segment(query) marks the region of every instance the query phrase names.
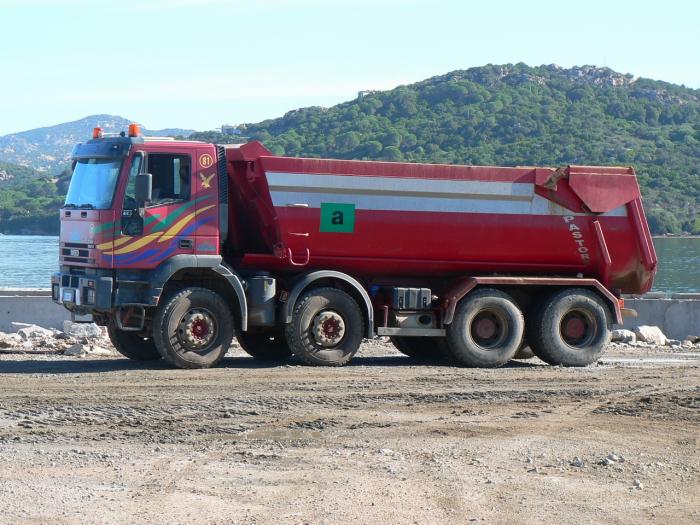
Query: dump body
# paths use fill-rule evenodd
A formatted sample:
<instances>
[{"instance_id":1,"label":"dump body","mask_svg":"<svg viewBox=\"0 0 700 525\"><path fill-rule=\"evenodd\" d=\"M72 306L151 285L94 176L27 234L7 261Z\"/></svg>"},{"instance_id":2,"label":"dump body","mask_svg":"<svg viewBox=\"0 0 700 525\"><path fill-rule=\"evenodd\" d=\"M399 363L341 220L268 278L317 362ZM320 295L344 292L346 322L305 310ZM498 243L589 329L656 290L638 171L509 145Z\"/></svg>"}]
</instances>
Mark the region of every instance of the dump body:
<instances>
[{"instance_id":1,"label":"dump body","mask_svg":"<svg viewBox=\"0 0 700 525\"><path fill-rule=\"evenodd\" d=\"M332 269L360 276L448 276L466 275L580 276L598 279L606 288L627 293L644 293L650 289L656 269L656 256L641 204L639 188L633 168L570 166L562 169L522 167L513 168L418 164L275 157L255 142L225 150L230 181L229 230L244 267L280 272L308 271L317 268Z\"/></svg>"}]
</instances>

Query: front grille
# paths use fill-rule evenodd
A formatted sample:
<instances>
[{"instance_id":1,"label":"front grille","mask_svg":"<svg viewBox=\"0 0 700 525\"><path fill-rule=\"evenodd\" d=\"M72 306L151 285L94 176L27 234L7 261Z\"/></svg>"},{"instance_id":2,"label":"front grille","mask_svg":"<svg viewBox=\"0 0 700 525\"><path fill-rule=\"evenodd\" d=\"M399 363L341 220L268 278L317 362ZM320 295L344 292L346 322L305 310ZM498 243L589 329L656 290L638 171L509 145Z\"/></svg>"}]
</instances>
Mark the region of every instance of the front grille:
<instances>
[{"instance_id":1,"label":"front grille","mask_svg":"<svg viewBox=\"0 0 700 525\"><path fill-rule=\"evenodd\" d=\"M62 277L61 286L63 287L78 288L79 286L79 277L77 276L67 275L63 274Z\"/></svg>"},{"instance_id":2,"label":"front grille","mask_svg":"<svg viewBox=\"0 0 700 525\"><path fill-rule=\"evenodd\" d=\"M84 264L94 264L94 259L85 258L71 257L65 257L65 256L60 259L64 262L68 262Z\"/></svg>"},{"instance_id":3,"label":"front grille","mask_svg":"<svg viewBox=\"0 0 700 525\"><path fill-rule=\"evenodd\" d=\"M67 243L63 243L63 246L67 248L82 248L86 249L90 248L88 244L80 243L69 243L65 242Z\"/></svg>"}]
</instances>

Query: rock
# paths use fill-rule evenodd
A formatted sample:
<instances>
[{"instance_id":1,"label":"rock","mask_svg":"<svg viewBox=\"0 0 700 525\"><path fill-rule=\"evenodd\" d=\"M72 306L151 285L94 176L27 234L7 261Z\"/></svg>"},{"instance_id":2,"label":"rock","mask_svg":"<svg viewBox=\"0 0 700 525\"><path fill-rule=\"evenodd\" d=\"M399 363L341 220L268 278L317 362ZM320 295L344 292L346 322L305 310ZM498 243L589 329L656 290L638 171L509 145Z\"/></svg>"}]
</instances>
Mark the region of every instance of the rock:
<instances>
[{"instance_id":1,"label":"rock","mask_svg":"<svg viewBox=\"0 0 700 525\"><path fill-rule=\"evenodd\" d=\"M0 331L0 348L13 348L22 345L22 338L17 334L8 334Z\"/></svg>"},{"instance_id":2,"label":"rock","mask_svg":"<svg viewBox=\"0 0 700 525\"><path fill-rule=\"evenodd\" d=\"M630 344L636 343L636 336L634 332L630 330L622 329L612 330L612 342L620 342Z\"/></svg>"},{"instance_id":3,"label":"rock","mask_svg":"<svg viewBox=\"0 0 700 525\"><path fill-rule=\"evenodd\" d=\"M77 343L64 350L63 355L70 356L80 357L84 356L88 354L88 346L80 343Z\"/></svg>"},{"instance_id":4,"label":"rock","mask_svg":"<svg viewBox=\"0 0 700 525\"><path fill-rule=\"evenodd\" d=\"M635 479L633 483L634 487L640 490L644 489L643 488L643 484L640 479Z\"/></svg>"},{"instance_id":5,"label":"rock","mask_svg":"<svg viewBox=\"0 0 700 525\"><path fill-rule=\"evenodd\" d=\"M36 325L29 325L18 329L17 334L24 340L37 339L41 339L53 337L54 334L52 330L45 329Z\"/></svg>"},{"instance_id":6,"label":"rock","mask_svg":"<svg viewBox=\"0 0 700 525\"><path fill-rule=\"evenodd\" d=\"M607 457L600 461L600 464L605 466L609 466L617 464L621 464L625 462L624 458L613 453L609 453Z\"/></svg>"},{"instance_id":7,"label":"rock","mask_svg":"<svg viewBox=\"0 0 700 525\"><path fill-rule=\"evenodd\" d=\"M635 328L634 332L638 340L655 345L664 346L668 340L661 330L655 326L642 325Z\"/></svg>"},{"instance_id":8,"label":"rock","mask_svg":"<svg viewBox=\"0 0 700 525\"><path fill-rule=\"evenodd\" d=\"M94 323L75 323L66 319L63 326L65 333L75 337L82 337L95 338L102 337L103 335L101 328Z\"/></svg>"},{"instance_id":9,"label":"rock","mask_svg":"<svg viewBox=\"0 0 700 525\"><path fill-rule=\"evenodd\" d=\"M609 453L607 457L608 460L618 463L622 463L626 462L624 458L613 453Z\"/></svg>"},{"instance_id":10,"label":"rock","mask_svg":"<svg viewBox=\"0 0 700 525\"><path fill-rule=\"evenodd\" d=\"M88 354L90 355L99 356L110 356L114 354L109 350L105 348L95 345L90 345L88 350Z\"/></svg>"},{"instance_id":11,"label":"rock","mask_svg":"<svg viewBox=\"0 0 700 525\"><path fill-rule=\"evenodd\" d=\"M577 468L581 468L584 467L584 463L582 459L578 457L575 457L573 461L570 462L570 465Z\"/></svg>"},{"instance_id":12,"label":"rock","mask_svg":"<svg viewBox=\"0 0 700 525\"><path fill-rule=\"evenodd\" d=\"M95 344L76 343L64 350L63 355L76 357L93 356L109 356L113 355L112 351Z\"/></svg>"},{"instance_id":13,"label":"rock","mask_svg":"<svg viewBox=\"0 0 700 525\"><path fill-rule=\"evenodd\" d=\"M680 340L672 339L667 339L666 345L668 346L677 347L681 345L681 341Z\"/></svg>"}]
</instances>

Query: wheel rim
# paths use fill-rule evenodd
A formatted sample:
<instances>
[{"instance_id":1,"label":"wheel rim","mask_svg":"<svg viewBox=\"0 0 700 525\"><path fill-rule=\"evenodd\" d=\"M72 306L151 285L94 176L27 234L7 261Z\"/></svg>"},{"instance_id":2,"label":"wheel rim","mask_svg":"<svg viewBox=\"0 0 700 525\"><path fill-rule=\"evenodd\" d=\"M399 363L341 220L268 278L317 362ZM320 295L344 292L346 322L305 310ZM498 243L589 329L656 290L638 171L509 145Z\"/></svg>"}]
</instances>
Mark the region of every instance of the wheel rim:
<instances>
[{"instance_id":1,"label":"wheel rim","mask_svg":"<svg viewBox=\"0 0 700 525\"><path fill-rule=\"evenodd\" d=\"M580 348L588 346L594 339L597 333L597 324L594 318L590 312L583 310L571 310L564 315L560 323L560 334L564 342L568 345L575 348Z\"/></svg>"},{"instance_id":2,"label":"wheel rim","mask_svg":"<svg viewBox=\"0 0 700 525\"><path fill-rule=\"evenodd\" d=\"M216 324L215 319L211 312L203 308L190 309L183 317L178 324L177 336L180 344L189 350L198 351L202 351L212 343L216 336Z\"/></svg>"},{"instance_id":3,"label":"wheel rim","mask_svg":"<svg viewBox=\"0 0 700 525\"><path fill-rule=\"evenodd\" d=\"M343 339L346 332L345 323L342 317L336 311L321 311L314 318L311 332L316 343L324 347L330 347L337 346Z\"/></svg>"},{"instance_id":4,"label":"wheel rim","mask_svg":"<svg viewBox=\"0 0 700 525\"><path fill-rule=\"evenodd\" d=\"M505 315L499 310L483 310L477 313L473 318L471 322L470 331L472 339L481 347L487 349L496 349L500 347L507 338L509 331L508 321Z\"/></svg>"}]
</instances>

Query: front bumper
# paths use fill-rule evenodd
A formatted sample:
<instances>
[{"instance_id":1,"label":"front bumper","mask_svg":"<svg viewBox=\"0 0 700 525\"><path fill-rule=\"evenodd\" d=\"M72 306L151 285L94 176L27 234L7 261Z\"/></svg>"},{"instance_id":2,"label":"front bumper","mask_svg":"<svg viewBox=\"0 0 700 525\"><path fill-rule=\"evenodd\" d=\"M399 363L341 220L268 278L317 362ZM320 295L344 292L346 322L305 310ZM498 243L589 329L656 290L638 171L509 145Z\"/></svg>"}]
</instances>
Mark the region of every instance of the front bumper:
<instances>
[{"instance_id":1,"label":"front bumper","mask_svg":"<svg viewBox=\"0 0 700 525\"><path fill-rule=\"evenodd\" d=\"M90 275L77 275L69 273L58 272L52 275L51 283L52 297L53 301L64 306L70 311L81 314L110 310L112 306L113 279L109 277Z\"/></svg>"}]
</instances>

